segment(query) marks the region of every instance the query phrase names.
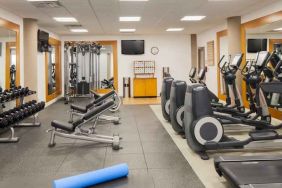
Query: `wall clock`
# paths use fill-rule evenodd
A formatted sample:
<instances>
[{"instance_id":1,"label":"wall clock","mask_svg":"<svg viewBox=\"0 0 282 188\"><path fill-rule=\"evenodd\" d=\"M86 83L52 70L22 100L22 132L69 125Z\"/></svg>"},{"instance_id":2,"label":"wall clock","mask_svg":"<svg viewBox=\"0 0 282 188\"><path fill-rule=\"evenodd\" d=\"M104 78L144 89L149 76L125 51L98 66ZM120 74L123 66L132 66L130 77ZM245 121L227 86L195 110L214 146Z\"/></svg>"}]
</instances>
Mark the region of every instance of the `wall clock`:
<instances>
[{"instance_id":1,"label":"wall clock","mask_svg":"<svg viewBox=\"0 0 282 188\"><path fill-rule=\"evenodd\" d=\"M151 52L153 55L157 55L159 52L159 51L158 47L153 47L151 48Z\"/></svg>"}]
</instances>

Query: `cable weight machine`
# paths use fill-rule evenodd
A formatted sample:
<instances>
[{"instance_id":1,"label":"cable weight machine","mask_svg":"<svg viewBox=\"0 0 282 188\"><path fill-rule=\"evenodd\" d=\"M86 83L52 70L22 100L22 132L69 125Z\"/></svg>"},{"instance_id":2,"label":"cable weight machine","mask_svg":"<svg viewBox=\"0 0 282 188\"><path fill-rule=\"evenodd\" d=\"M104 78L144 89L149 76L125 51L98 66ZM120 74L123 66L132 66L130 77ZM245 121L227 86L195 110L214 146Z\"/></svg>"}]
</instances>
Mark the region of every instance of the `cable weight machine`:
<instances>
[{"instance_id":1,"label":"cable weight machine","mask_svg":"<svg viewBox=\"0 0 282 188\"><path fill-rule=\"evenodd\" d=\"M65 42L65 64L64 68L65 74L65 103L67 104L72 98L83 97L92 97L93 93L90 91L96 90L101 88L100 79L100 58L101 50L102 46L94 42Z\"/></svg>"}]
</instances>

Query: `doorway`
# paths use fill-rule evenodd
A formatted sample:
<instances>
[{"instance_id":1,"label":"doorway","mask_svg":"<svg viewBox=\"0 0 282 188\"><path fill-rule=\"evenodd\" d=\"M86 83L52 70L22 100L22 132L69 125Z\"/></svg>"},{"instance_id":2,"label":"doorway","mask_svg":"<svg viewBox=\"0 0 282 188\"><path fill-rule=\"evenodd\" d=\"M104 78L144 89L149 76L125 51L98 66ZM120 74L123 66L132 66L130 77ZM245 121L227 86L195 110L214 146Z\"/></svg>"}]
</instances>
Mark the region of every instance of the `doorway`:
<instances>
[{"instance_id":1,"label":"doorway","mask_svg":"<svg viewBox=\"0 0 282 188\"><path fill-rule=\"evenodd\" d=\"M198 70L203 69L201 68L205 68L205 47L199 47L198 50L198 65L197 66Z\"/></svg>"}]
</instances>

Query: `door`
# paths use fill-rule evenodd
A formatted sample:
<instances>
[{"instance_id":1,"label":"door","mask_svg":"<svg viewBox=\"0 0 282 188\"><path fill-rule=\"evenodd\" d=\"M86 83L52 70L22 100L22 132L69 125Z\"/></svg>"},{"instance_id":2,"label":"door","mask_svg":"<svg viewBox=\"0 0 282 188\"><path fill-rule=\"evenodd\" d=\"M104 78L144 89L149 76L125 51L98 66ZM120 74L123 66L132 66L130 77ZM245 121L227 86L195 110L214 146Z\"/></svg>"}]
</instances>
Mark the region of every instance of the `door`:
<instances>
[{"instance_id":1,"label":"door","mask_svg":"<svg viewBox=\"0 0 282 188\"><path fill-rule=\"evenodd\" d=\"M134 81L134 97L142 97L146 96L146 79L141 79L135 78Z\"/></svg>"},{"instance_id":2,"label":"door","mask_svg":"<svg viewBox=\"0 0 282 188\"><path fill-rule=\"evenodd\" d=\"M146 82L146 96L152 97L156 97L157 95L157 79L153 78L151 79L147 79Z\"/></svg>"},{"instance_id":3,"label":"door","mask_svg":"<svg viewBox=\"0 0 282 188\"><path fill-rule=\"evenodd\" d=\"M198 50L198 64L197 67L198 65L198 70L199 70L205 67L205 47L199 47Z\"/></svg>"}]
</instances>

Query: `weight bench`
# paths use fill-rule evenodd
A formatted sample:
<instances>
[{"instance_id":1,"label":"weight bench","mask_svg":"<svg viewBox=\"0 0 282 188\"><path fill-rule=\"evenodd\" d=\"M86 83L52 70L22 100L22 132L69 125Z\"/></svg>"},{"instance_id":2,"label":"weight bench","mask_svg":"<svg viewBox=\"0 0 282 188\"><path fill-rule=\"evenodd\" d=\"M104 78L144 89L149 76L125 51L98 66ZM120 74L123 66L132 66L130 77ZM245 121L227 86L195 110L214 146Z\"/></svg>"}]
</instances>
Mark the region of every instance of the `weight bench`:
<instances>
[{"instance_id":1,"label":"weight bench","mask_svg":"<svg viewBox=\"0 0 282 188\"><path fill-rule=\"evenodd\" d=\"M114 112L118 110L121 104L121 101L117 93L113 89L113 91L107 93L92 101L88 104L85 106L72 104L71 106L69 123L73 123L73 116L82 116L90 110L99 106L109 100L110 100L114 101L114 105L109 109L109 111ZM119 124L119 122L120 118L111 116L101 115L99 118L100 121L110 121L114 123L115 124Z\"/></svg>"},{"instance_id":2,"label":"weight bench","mask_svg":"<svg viewBox=\"0 0 282 188\"><path fill-rule=\"evenodd\" d=\"M66 138L83 140L88 141L111 144L114 150L118 150L120 148L119 146L120 142L120 138L118 135L108 136L103 135L99 135L95 133L95 128L100 115L114 106L116 104L112 101L110 101L102 104L96 108L90 110L86 113L79 119L72 123L68 123L57 121L56 120L52 121L51 126L54 127L46 132L51 132L51 136L50 140L49 147L54 147L55 145L55 137L58 136ZM82 128L83 126L84 125L94 119L94 123L92 127L88 129L87 130Z\"/></svg>"}]
</instances>

